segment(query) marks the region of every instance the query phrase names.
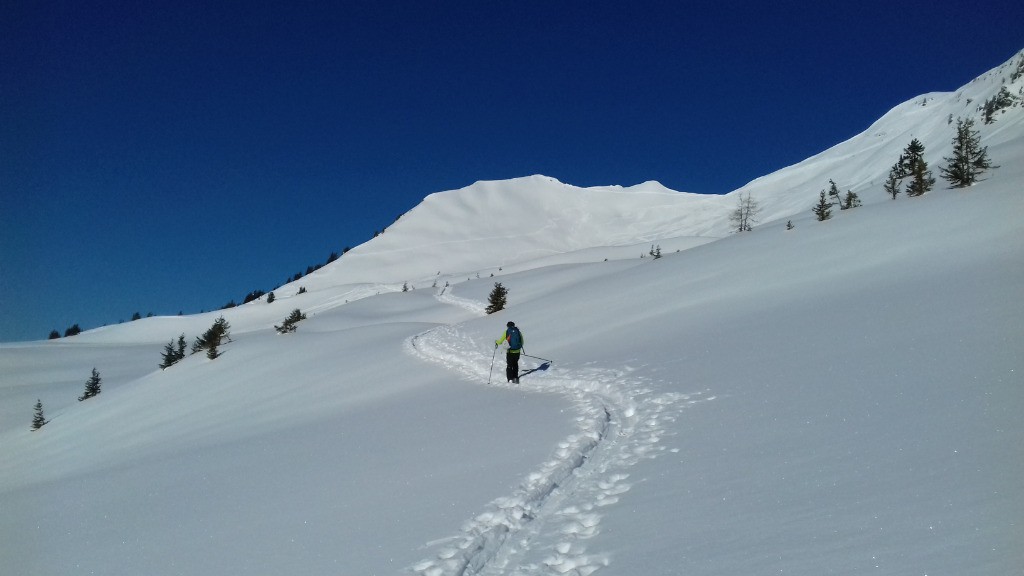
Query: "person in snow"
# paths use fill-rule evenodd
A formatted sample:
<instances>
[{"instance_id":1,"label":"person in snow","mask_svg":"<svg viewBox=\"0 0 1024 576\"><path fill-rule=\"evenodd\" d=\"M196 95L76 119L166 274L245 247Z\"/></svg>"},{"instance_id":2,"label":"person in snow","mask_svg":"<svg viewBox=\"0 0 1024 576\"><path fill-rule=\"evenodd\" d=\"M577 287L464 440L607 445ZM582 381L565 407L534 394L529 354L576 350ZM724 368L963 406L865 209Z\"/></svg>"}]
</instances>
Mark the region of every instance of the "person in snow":
<instances>
[{"instance_id":1,"label":"person in snow","mask_svg":"<svg viewBox=\"0 0 1024 576\"><path fill-rule=\"evenodd\" d=\"M506 374L508 382L515 383L519 383L519 360L523 347L524 339L519 328L515 326L514 322L508 321L506 329L502 336L495 342L495 348L507 341L509 347L506 356Z\"/></svg>"}]
</instances>

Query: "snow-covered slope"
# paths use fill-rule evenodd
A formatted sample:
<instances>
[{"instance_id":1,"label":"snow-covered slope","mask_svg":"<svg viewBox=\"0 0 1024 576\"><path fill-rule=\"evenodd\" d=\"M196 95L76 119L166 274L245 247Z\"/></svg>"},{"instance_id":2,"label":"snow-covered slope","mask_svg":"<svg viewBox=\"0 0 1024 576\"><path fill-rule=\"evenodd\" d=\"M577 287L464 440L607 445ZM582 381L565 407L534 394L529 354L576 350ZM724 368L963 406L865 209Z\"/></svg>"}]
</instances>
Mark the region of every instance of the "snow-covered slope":
<instances>
[{"instance_id":1,"label":"snow-covered slope","mask_svg":"<svg viewBox=\"0 0 1024 576\"><path fill-rule=\"evenodd\" d=\"M924 197L889 200L880 182L911 136L922 139L935 172L953 135L948 114L973 111L1010 72L998 69L953 94L899 106L858 137L722 198L668 192L653 182L630 188L575 188L541 176L485 183L430 196L381 236L264 301L224 311L234 334L215 361L198 354L159 371L161 347L180 333L199 334L219 313L180 318L150 318L55 341L0 345L0 557L3 574L511 574L1017 574L1023 564L1024 407L1024 232L1024 108L1015 107L980 129L996 169L967 191L938 187ZM510 318L526 332L523 384L508 385L494 340ZM829 178L860 193L865 206L816 223L808 210ZM728 235L728 213L748 190L764 207L763 224L750 233ZM482 310L495 280L509 288L509 308L490 317ZM279 336L272 328L297 306L310 316L293 335ZM104 376L101 395L77 402L93 366ZM37 432L28 431L37 398L51 421ZM667 249L662 259L638 258L652 242Z\"/></svg>"}]
</instances>

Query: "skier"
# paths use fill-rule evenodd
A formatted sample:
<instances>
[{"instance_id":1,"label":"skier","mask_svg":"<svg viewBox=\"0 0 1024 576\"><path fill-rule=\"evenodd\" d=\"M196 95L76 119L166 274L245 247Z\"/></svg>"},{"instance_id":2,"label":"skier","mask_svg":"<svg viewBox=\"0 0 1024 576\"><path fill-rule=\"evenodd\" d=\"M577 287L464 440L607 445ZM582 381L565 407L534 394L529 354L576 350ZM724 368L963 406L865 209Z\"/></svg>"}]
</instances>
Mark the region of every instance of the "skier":
<instances>
[{"instance_id":1,"label":"skier","mask_svg":"<svg viewBox=\"0 0 1024 576\"><path fill-rule=\"evenodd\" d=\"M507 365L506 368L506 374L508 382L515 383L519 383L519 359L524 343L524 339L520 330L515 326L514 322L508 321L506 330L500 338L495 343L496 348L502 343L507 341L509 346L506 356Z\"/></svg>"}]
</instances>

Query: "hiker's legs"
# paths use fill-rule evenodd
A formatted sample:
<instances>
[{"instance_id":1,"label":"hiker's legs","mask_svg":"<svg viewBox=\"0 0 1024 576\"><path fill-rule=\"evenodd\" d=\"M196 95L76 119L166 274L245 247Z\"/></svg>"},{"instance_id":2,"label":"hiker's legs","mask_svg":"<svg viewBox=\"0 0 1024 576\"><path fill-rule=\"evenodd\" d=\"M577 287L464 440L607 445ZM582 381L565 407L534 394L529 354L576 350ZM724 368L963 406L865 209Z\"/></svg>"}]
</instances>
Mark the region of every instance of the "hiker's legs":
<instances>
[{"instance_id":1,"label":"hiker's legs","mask_svg":"<svg viewBox=\"0 0 1024 576\"><path fill-rule=\"evenodd\" d=\"M507 361L507 379L511 382L517 382L519 377L519 366L518 366L520 354L516 353L508 352L506 357Z\"/></svg>"}]
</instances>

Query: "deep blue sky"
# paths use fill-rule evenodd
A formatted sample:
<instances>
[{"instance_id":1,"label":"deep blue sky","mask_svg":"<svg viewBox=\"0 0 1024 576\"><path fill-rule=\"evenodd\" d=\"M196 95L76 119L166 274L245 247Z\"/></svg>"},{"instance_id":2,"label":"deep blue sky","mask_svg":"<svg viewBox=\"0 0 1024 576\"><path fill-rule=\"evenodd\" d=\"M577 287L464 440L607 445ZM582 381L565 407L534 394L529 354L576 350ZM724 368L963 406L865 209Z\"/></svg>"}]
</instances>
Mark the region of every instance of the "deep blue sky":
<instances>
[{"instance_id":1,"label":"deep blue sky","mask_svg":"<svg viewBox=\"0 0 1024 576\"><path fill-rule=\"evenodd\" d=\"M215 309L256 289L269 290L347 246L359 245L431 193L477 182L542 173L576 185L634 184L651 179L683 192L724 193L854 136L895 105L924 92L953 90L1024 49L1024 11L1019 0L896 2L692 2L212 2L64 2L7 0L0 5L0 341L38 339L77 323L86 329L129 319L133 313L175 314Z\"/></svg>"}]
</instances>

